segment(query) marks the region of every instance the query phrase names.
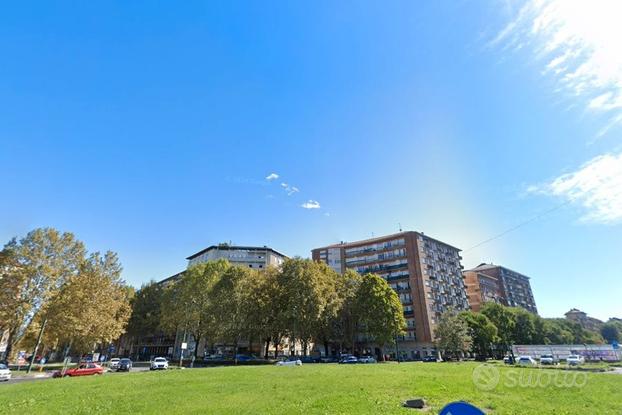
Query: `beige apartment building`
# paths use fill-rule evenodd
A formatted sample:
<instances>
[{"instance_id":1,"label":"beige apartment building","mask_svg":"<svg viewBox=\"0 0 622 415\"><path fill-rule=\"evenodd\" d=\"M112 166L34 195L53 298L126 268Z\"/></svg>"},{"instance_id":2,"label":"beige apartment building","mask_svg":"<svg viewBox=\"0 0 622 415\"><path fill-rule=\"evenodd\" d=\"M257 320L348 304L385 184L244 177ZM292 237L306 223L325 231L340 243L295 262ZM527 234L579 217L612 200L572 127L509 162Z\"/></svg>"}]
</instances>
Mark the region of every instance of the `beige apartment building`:
<instances>
[{"instance_id":1,"label":"beige apartment building","mask_svg":"<svg viewBox=\"0 0 622 415\"><path fill-rule=\"evenodd\" d=\"M343 273L349 268L361 274L374 273L385 279L398 294L407 323L407 333L399 340L399 349L404 358L419 358L436 352L433 342L435 326L441 314L451 308L458 311L467 310L469 306L462 273L460 249L419 232L409 231L380 237L348 243L344 242L312 250L312 259L326 263L337 272Z\"/></svg>"}]
</instances>

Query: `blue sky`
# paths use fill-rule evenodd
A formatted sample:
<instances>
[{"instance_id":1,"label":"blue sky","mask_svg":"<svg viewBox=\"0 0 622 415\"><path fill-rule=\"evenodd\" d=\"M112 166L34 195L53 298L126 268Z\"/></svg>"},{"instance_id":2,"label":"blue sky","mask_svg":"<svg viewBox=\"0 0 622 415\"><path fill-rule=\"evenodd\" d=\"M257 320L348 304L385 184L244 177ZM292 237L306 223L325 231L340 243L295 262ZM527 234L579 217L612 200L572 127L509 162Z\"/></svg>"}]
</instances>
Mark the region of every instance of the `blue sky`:
<instances>
[{"instance_id":1,"label":"blue sky","mask_svg":"<svg viewBox=\"0 0 622 415\"><path fill-rule=\"evenodd\" d=\"M4 180L0 208L0 241L44 225L74 232L92 250L114 250L120 254L126 280L134 285L168 276L186 267L185 257L211 244L229 240L237 244L268 245L289 255L309 256L312 248L343 240L351 241L404 229L421 231L463 249L466 268L485 261L502 264L532 277L532 286L541 315L558 317L574 306L602 319L621 314L622 178L621 128L622 52L612 43L618 29L608 5L591 7L589 13L555 0L540 6L529 1L491 2L295 2L92 2L8 4L0 16L0 163ZM524 226L473 249L468 248L525 222Z\"/></svg>"}]
</instances>

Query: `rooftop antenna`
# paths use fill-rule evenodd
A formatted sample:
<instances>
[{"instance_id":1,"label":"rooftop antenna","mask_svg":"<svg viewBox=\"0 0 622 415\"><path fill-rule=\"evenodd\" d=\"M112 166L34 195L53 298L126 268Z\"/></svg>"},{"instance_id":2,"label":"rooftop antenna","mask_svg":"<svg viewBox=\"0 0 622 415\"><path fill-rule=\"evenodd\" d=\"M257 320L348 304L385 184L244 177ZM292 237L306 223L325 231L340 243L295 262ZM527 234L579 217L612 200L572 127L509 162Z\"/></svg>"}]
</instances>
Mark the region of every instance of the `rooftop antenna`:
<instances>
[{"instance_id":1,"label":"rooftop antenna","mask_svg":"<svg viewBox=\"0 0 622 415\"><path fill-rule=\"evenodd\" d=\"M399 233L400 232L404 231L402 230L402 226L401 223L398 222Z\"/></svg>"}]
</instances>

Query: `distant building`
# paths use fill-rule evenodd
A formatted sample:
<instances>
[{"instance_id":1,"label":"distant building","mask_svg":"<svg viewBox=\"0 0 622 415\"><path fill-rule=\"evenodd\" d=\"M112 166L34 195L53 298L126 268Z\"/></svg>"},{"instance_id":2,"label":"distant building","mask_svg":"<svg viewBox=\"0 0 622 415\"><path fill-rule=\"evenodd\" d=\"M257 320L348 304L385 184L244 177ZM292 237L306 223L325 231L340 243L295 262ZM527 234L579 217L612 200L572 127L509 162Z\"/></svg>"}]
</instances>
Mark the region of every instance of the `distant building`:
<instances>
[{"instance_id":1,"label":"distant building","mask_svg":"<svg viewBox=\"0 0 622 415\"><path fill-rule=\"evenodd\" d=\"M598 319L588 316L587 313L575 308L574 308L565 313L566 319L577 323L583 328L589 330L595 331L599 331L604 322Z\"/></svg>"},{"instance_id":2,"label":"distant building","mask_svg":"<svg viewBox=\"0 0 622 415\"><path fill-rule=\"evenodd\" d=\"M288 256L266 246L257 247L251 246L234 246L227 244L220 244L208 247L186 258L188 262L187 268L197 264L223 259L228 260L232 265L259 270L263 270L271 266L280 266ZM134 343L129 343L124 347L119 347L132 357L149 358L157 355L179 358L181 351L181 344L184 340L183 332L179 331L175 334L155 333L149 336L145 336ZM187 358L192 352L197 347L201 357L206 347L206 338L197 345L192 336L186 333L185 341L188 345L188 349L184 354ZM184 275L184 270L160 281L159 284L166 286L173 283ZM241 354L253 346L246 342L241 342L239 350Z\"/></svg>"},{"instance_id":3,"label":"distant building","mask_svg":"<svg viewBox=\"0 0 622 415\"><path fill-rule=\"evenodd\" d=\"M483 263L471 270L465 271L463 274L471 306L474 311L479 311L483 303L490 301L513 307L520 307L537 315L537 309L530 283L529 277L504 267L496 265Z\"/></svg>"},{"instance_id":4,"label":"distant building","mask_svg":"<svg viewBox=\"0 0 622 415\"><path fill-rule=\"evenodd\" d=\"M460 261L459 249L421 233L409 231L356 242L340 243L312 250L312 259L326 263L337 272L343 273L349 268L361 274L374 273L384 278L397 293L402 303L404 315L407 321L407 334L401 339L399 347L403 357L416 358L435 353L436 349L433 344L435 326L441 314L451 308L458 311L469 309Z\"/></svg>"},{"instance_id":5,"label":"distant building","mask_svg":"<svg viewBox=\"0 0 622 415\"><path fill-rule=\"evenodd\" d=\"M234 246L226 244L221 244L208 247L186 258L188 261L188 268L194 265L211 261L215 261L221 259L226 259L233 265L241 266L259 270L263 270L270 266L280 266L288 257L273 249L266 246L261 247L243 246ZM185 271L182 271L159 282L159 284L166 285L182 276Z\"/></svg>"},{"instance_id":6,"label":"distant building","mask_svg":"<svg viewBox=\"0 0 622 415\"><path fill-rule=\"evenodd\" d=\"M270 266L280 266L287 257L279 252L266 246L261 247L245 246L234 246L225 244L211 246L200 251L186 258L188 261L188 267L201 263L222 259L227 259L231 264L256 269L264 269Z\"/></svg>"},{"instance_id":7,"label":"distant building","mask_svg":"<svg viewBox=\"0 0 622 415\"><path fill-rule=\"evenodd\" d=\"M473 311L479 312L484 303L491 302L502 304L505 302L501 286L497 278L491 276L486 274L471 270L463 272L463 274L465 283L470 306Z\"/></svg>"}]
</instances>

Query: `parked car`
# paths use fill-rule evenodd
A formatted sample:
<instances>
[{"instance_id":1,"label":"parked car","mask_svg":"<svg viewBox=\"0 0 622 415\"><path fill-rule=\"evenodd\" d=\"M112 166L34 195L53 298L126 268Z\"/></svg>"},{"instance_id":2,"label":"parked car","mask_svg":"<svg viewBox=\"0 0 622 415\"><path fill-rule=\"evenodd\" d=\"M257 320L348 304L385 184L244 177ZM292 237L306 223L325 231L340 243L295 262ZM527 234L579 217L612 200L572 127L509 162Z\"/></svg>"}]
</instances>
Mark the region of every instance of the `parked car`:
<instances>
[{"instance_id":1,"label":"parked car","mask_svg":"<svg viewBox=\"0 0 622 415\"><path fill-rule=\"evenodd\" d=\"M125 371L129 372L132 369L133 365L132 361L128 358L125 358L121 359L118 365L117 371Z\"/></svg>"},{"instance_id":2,"label":"parked car","mask_svg":"<svg viewBox=\"0 0 622 415\"><path fill-rule=\"evenodd\" d=\"M322 357L320 360L321 363L338 363L340 359L336 357L333 357L330 356L326 357Z\"/></svg>"},{"instance_id":3,"label":"parked car","mask_svg":"<svg viewBox=\"0 0 622 415\"><path fill-rule=\"evenodd\" d=\"M341 364L351 364L358 363L358 359L354 356L352 355L348 355L350 356L345 356L338 362Z\"/></svg>"},{"instance_id":4,"label":"parked car","mask_svg":"<svg viewBox=\"0 0 622 415\"><path fill-rule=\"evenodd\" d=\"M364 356L358 359L359 364L360 363L375 363L378 361L372 356Z\"/></svg>"},{"instance_id":5,"label":"parked car","mask_svg":"<svg viewBox=\"0 0 622 415\"><path fill-rule=\"evenodd\" d=\"M320 358L319 357L307 356L303 356L299 359L304 363L318 363L320 362Z\"/></svg>"},{"instance_id":6,"label":"parked car","mask_svg":"<svg viewBox=\"0 0 622 415\"><path fill-rule=\"evenodd\" d=\"M509 355L505 356L503 360L505 364L512 365L515 363L515 358L512 356Z\"/></svg>"},{"instance_id":7,"label":"parked car","mask_svg":"<svg viewBox=\"0 0 622 415\"><path fill-rule=\"evenodd\" d=\"M112 370L117 370L119 366L119 364L121 360L120 358L111 358L108 364L109 369Z\"/></svg>"},{"instance_id":8,"label":"parked car","mask_svg":"<svg viewBox=\"0 0 622 415\"><path fill-rule=\"evenodd\" d=\"M97 375L101 375L104 373L104 369L101 365L94 363L90 362L81 363L77 368L68 369L63 373L62 371L58 371L54 372L53 377L67 377L65 376L73 377L82 376Z\"/></svg>"},{"instance_id":9,"label":"parked car","mask_svg":"<svg viewBox=\"0 0 622 415\"><path fill-rule=\"evenodd\" d=\"M0 363L0 381L9 381L11 378L11 372L8 367L8 366L2 363Z\"/></svg>"},{"instance_id":10,"label":"parked car","mask_svg":"<svg viewBox=\"0 0 622 415\"><path fill-rule=\"evenodd\" d=\"M540 364L543 365L553 365L557 362L556 361L553 355L551 354L540 355Z\"/></svg>"},{"instance_id":11,"label":"parked car","mask_svg":"<svg viewBox=\"0 0 622 415\"><path fill-rule=\"evenodd\" d=\"M537 364L536 360L534 359L530 356L520 356L517 361L517 364L521 366L536 366Z\"/></svg>"},{"instance_id":12,"label":"parked car","mask_svg":"<svg viewBox=\"0 0 622 415\"><path fill-rule=\"evenodd\" d=\"M299 359L295 360L286 360L280 361L275 364L278 366L300 366L302 365L302 361Z\"/></svg>"},{"instance_id":13,"label":"parked car","mask_svg":"<svg viewBox=\"0 0 622 415\"><path fill-rule=\"evenodd\" d=\"M571 355L567 357L566 361L569 366L578 366L584 363L585 361L584 357L579 355Z\"/></svg>"},{"instance_id":14,"label":"parked car","mask_svg":"<svg viewBox=\"0 0 622 415\"><path fill-rule=\"evenodd\" d=\"M424 362L438 362L439 360L436 355L426 355L428 356L424 356L422 360Z\"/></svg>"},{"instance_id":15,"label":"parked car","mask_svg":"<svg viewBox=\"0 0 622 415\"><path fill-rule=\"evenodd\" d=\"M156 357L152 362L151 360L150 369L151 370L164 370L168 369L168 362L165 358L161 357Z\"/></svg>"}]
</instances>

